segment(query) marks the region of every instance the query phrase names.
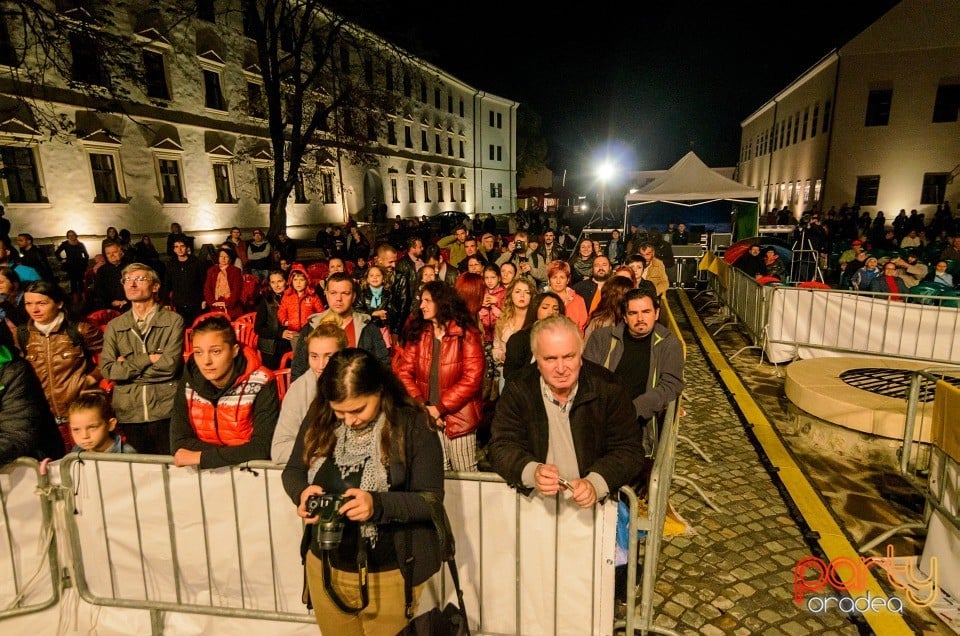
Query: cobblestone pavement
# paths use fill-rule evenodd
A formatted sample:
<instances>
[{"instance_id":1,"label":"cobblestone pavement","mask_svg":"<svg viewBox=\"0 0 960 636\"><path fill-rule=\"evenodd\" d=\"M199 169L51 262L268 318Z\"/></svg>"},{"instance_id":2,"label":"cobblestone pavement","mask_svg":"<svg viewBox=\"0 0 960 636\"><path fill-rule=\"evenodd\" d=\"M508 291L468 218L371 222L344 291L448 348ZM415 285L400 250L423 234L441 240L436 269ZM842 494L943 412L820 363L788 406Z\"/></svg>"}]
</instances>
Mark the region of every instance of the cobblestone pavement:
<instances>
[{"instance_id":1,"label":"cobblestone pavement","mask_svg":"<svg viewBox=\"0 0 960 636\"><path fill-rule=\"evenodd\" d=\"M674 483L670 502L692 529L690 534L664 539L654 602L654 624L684 633L718 634L872 634L865 621L835 609L817 615L792 601L793 567L799 559L820 553L815 540L764 462L764 457L699 347L691 326L671 291L671 305L687 344L685 415L681 421L681 433L691 437L713 460L708 464L683 442L678 445L676 473L695 480L724 512L712 511L690 486ZM889 446L864 450L865 440L838 439L831 425L804 420L783 394L783 380L772 365L758 365L756 353L744 352L731 363L778 431L855 545L879 531L887 523L916 517L914 511L881 498L878 487L882 475L896 460ZM918 634L951 634L933 615L911 613L904 618ZM725 329L715 341L727 358L748 343L736 329ZM898 554L917 553L917 543L903 538L897 544ZM873 459L868 468L863 465L864 452ZM837 452L844 444L848 452Z\"/></svg>"}]
</instances>

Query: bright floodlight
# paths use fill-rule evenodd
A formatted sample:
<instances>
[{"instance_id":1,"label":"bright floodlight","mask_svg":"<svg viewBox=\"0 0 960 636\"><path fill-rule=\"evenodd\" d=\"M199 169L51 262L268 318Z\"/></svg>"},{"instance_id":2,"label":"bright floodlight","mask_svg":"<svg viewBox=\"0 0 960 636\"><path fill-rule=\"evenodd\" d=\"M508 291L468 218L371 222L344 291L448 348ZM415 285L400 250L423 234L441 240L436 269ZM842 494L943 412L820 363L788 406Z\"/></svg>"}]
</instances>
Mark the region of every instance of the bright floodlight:
<instances>
[{"instance_id":1,"label":"bright floodlight","mask_svg":"<svg viewBox=\"0 0 960 636\"><path fill-rule=\"evenodd\" d=\"M600 180L604 182L608 181L612 177L614 173L614 167L609 161L605 161L598 167L597 171L597 175Z\"/></svg>"}]
</instances>

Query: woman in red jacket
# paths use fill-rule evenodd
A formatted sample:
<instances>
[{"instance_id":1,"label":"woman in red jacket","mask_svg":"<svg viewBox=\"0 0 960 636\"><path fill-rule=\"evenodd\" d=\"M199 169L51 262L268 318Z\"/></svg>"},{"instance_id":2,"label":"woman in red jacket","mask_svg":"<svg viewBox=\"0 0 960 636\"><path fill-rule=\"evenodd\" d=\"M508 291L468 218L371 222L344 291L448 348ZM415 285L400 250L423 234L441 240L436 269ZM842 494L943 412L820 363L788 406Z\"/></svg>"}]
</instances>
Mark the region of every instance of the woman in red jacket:
<instances>
[{"instance_id":1,"label":"woman in red jacket","mask_svg":"<svg viewBox=\"0 0 960 636\"><path fill-rule=\"evenodd\" d=\"M204 297L209 311L219 310L227 313L231 321L240 316L242 312L242 291L243 285L242 270L232 264L237 257L231 248L221 246L217 252L218 263L208 269L204 287Z\"/></svg>"},{"instance_id":2,"label":"woman in red jacket","mask_svg":"<svg viewBox=\"0 0 960 636\"><path fill-rule=\"evenodd\" d=\"M484 354L482 340L474 317L470 315L463 301L453 289L438 281L426 283L422 291L419 311L413 315L404 332L399 356L394 357L394 370L412 398L424 404L443 432L441 439L447 468L458 471L476 471L476 430L481 420L482 401L481 392L484 369Z\"/></svg>"},{"instance_id":3,"label":"woman in red jacket","mask_svg":"<svg viewBox=\"0 0 960 636\"><path fill-rule=\"evenodd\" d=\"M571 278L571 266L563 261L553 261L547 267L547 274L549 282L549 290L554 292L564 301L565 309L565 315L570 318L576 323L582 335L589 319L589 315L583 297L568 286Z\"/></svg>"}]
</instances>

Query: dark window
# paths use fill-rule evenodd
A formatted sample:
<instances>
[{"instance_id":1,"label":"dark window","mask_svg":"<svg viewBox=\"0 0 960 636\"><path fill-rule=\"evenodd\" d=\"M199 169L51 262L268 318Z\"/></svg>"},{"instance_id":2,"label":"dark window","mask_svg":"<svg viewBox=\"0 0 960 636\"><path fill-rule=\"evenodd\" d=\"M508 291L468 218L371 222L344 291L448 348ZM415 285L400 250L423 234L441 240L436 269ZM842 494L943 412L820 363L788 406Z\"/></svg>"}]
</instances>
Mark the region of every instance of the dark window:
<instances>
[{"instance_id":1,"label":"dark window","mask_svg":"<svg viewBox=\"0 0 960 636\"><path fill-rule=\"evenodd\" d=\"M179 160L173 159L158 159L161 182L163 203L185 203L187 202L183 192L179 164Z\"/></svg>"},{"instance_id":2,"label":"dark window","mask_svg":"<svg viewBox=\"0 0 960 636\"><path fill-rule=\"evenodd\" d=\"M395 128L395 125L393 121L387 121L387 141L389 145L396 145L397 143Z\"/></svg>"},{"instance_id":3,"label":"dark window","mask_svg":"<svg viewBox=\"0 0 960 636\"><path fill-rule=\"evenodd\" d=\"M456 200L454 187L454 183L451 181L449 185L450 197L451 202L455 202Z\"/></svg>"},{"instance_id":4,"label":"dark window","mask_svg":"<svg viewBox=\"0 0 960 636\"><path fill-rule=\"evenodd\" d=\"M364 76L365 80L368 85L372 85L374 81L373 77L374 73L373 68L373 61L369 58L365 58L363 63L364 69Z\"/></svg>"},{"instance_id":5,"label":"dark window","mask_svg":"<svg viewBox=\"0 0 960 636\"><path fill-rule=\"evenodd\" d=\"M453 109L453 99L452 95L448 95L447 105L448 113L452 114L454 112Z\"/></svg>"},{"instance_id":6,"label":"dark window","mask_svg":"<svg viewBox=\"0 0 960 636\"><path fill-rule=\"evenodd\" d=\"M264 118L266 113L263 100L263 92L262 87L259 83L253 82L247 82L247 106L248 114L254 117L260 118Z\"/></svg>"},{"instance_id":7,"label":"dark window","mask_svg":"<svg viewBox=\"0 0 960 636\"><path fill-rule=\"evenodd\" d=\"M489 146L489 158L491 161L495 159L495 147L492 143Z\"/></svg>"},{"instance_id":8,"label":"dark window","mask_svg":"<svg viewBox=\"0 0 960 636\"><path fill-rule=\"evenodd\" d=\"M498 161L502 161L502 146L497 146L496 156L496 160Z\"/></svg>"},{"instance_id":9,"label":"dark window","mask_svg":"<svg viewBox=\"0 0 960 636\"><path fill-rule=\"evenodd\" d=\"M266 167L256 167L256 174L258 193L258 201L261 203L269 203L272 198L272 178L270 169Z\"/></svg>"},{"instance_id":10,"label":"dark window","mask_svg":"<svg viewBox=\"0 0 960 636\"><path fill-rule=\"evenodd\" d=\"M779 148L783 148L786 143L788 133L787 124L786 120L782 120L780 128L780 141Z\"/></svg>"},{"instance_id":11,"label":"dark window","mask_svg":"<svg viewBox=\"0 0 960 636\"><path fill-rule=\"evenodd\" d=\"M496 197L498 198L502 198L502 183L498 183L497 185L496 192Z\"/></svg>"},{"instance_id":12,"label":"dark window","mask_svg":"<svg viewBox=\"0 0 960 636\"><path fill-rule=\"evenodd\" d=\"M869 91L865 119L865 126L886 126L889 122L890 112L892 100L892 89L883 89Z\"/></svg>"},{"instance_id":13,"label":"dark window","mask_svg":"<svg viewBox=\"0 0 960 636\"><path fill-rule=\"evenodd\" d=\"M797 112L794 118L794 128L792 140L794 144L798 142L798 136L800 125L800 114L801 113Z\"/></svg>"},{"instance_id":14,"label":"dark window","mask_svg":"<svg viewBox=\"0 0 960 636\"><path fill-rule=\"evenodd\" d=\"M12 67L19 66L19 62L16 48L13 46L5 18L0 15L0 65Z\"/></svg>"},{"instance_id":15,"label":"dark window","mask_svg":"<svg viewBox=\"0 0 960 636\"><path fill-rule=\"evenodd\" d=\"M463 140L459 140L459 158L463 159L464 157L465 159L465 144Z\"/></svg>"},{"instance_id":16,"label":"dark window","mask_svg":"<svg viewBox=\"0 0 960 636\"><path fill-rule=\"evenodd\" d=\"M385 86L387 91L393 91L395 87L394 84L394 80L392 63L386 61L385 66Z\"/></svg>"},{"instance_id":17,"label":"dark window","mask_svg":"<svg viewBox=\"0 0 960 636\"><path fill-rule=\"evenodd\" d=\"M447 141L447 152L448 156L453 157L454 155L452 138L448 136Z\"/></svg>"},{"instance_id":18,"label":"dark window","mask_svg":"<svg viewBox=\"0 0 960 636\"><path fill-rule=\"evenodd\" d=\"M431 202L429 191L429 184L425 179L423 183L424 202L428 202L427 203Z\"/></svg>"},{"instance_id":19,"label":"dark window","mask_svg":"<svg viewBox=\"0 0 960 636\"><path fill-rule=\"evenodd\" d=\"M496 195L496 184L492 183L490 183L490 197L495 199Z\"/></svg>"},{"instance_id":20,"label":"dark window","mask_svg":"<svg viewBox=\"0 0 960 636\"><path fill-rule=\"evenodd\" d=\"M439 134L435 134L435 153L440 154L442 153L441 139Z\"/></svg>"},{"instance_id":21,"label":"dark window","mask_svg":"<svg viewBox=\"0 0 960 636\"><path fill-rule=\"evenodd\" d=\"M793 116L787 118L786 126L785 145L789 146L793 127Z\"/></svg>"},{"instance_id":22,"label":"dark window","mask_svg":"<svg viewBox=\"0 0 960 636\"><path fill-rule=\"evenodd\" d=\"M813 110L813 113L810 131L811 138L816 137L819 120L819 113L820 107L819 103L815 103Z\"/></svg>"},{"instance_id":23,"label":"dark window","mask_svg":"<svg viewBox=\"0 0 960 636\"><path fill-rule=\"evenodd\" d=\"M72 32L69 36L72 60L71 78L76 81L94 85L105 85L105 80L98 49L92 38L82 33Z\"/></svg>"},{"instance_id":24,"label":"dark window","mask_svg":"<svg viewBox=\"0 0 960 636\"><path fill-rule=\"evenodd\" d=\"M205 106L210 109L222 111L226 111L226 104L221 90L220 81L220 74L215 71L204 69Z\"/></svg>"},{"instance_id":25,"label":"dark window","mask_svg":"<svg viewBox=\"0 0 960 636\"><path fill-rule=\"evenodd\" d=\"M438 181L437 184L437 201L442 203L444 200L444 191L442 182Z\"/></svg>"},{"instance_id":26,"label":"dark window","mask_svg":"<svg viewBox=\"0 0 960 636\"><path fill-rule=\"evenodd\" d=\"M809 120L809 116L810 112L808 106L804 111L803 119L801 136L801 140L805 140L807 137L807 132Z\"/></svg>"},{"instance_id":27,"label":"dark window","mask_svg":"<svg viewBox=\"0 0 960 636\"><path fill-rule=\"evenodd\" d=\"M502 115L501 113L497 113L496 120L496 126L498 129L502 128Z\"/></svg>"},{"instance_id":28,"label":"dark window","mask_svg":"<svg viewBox=\"0 0 960 636\"><path fill-rule=\"evenodd\" d=\"M164 59L164 54L154 51L145 50L142 54L142 58L144 67L144 77L146 92L149 97L166 100L170 98L166 78Z\"/></svg>"},{"instance_id":29,"label":"dark window","mask_svg":"<svg viewBox=\"0 0 960 636\"><path fill-rule=\"evenodd\" d=\"M429 151L428 135L426 130L421 130L421 149L425 152Z\"/></svg>"},{"instance_id":30,"label":"dark window","mask_svg":"<svg viewBox=\"0 0 960 636\"><path fill-rule=\"evenodd\" d=\"M411 128L409 125L405 125L405 147L409 148L413 148L412 135Z\"/></svg>"},{"instance_id":31,"label":"dark window","mask_svg":"<svg viewBox=\"0 0 960 636\"><path fill-rule=\"evenodd\" d=\"M229 175L229 166L225 163L213 163L213 171L215 183L216 195L216 203L235 203L232 193Z\"/></svg>"},{"instance_id":32,"label":"dark window","mask_svg":"<svg viewBox=\"0 0 960 636\"><path fill-rule=\"evenodd\" d=\"M830 100L826 100L824 107L824 114L823 123L821 131L822 133L826 133L830 127L830 120L832 112L831 110L832 104Z\"/></svg>"},{"instance_id":33,"label":"dark window","mask_svg":"<svg viewBox=\"0 0 960 636\"><path fill-rule=\"evenodd\" d=\"M495 115L492 109L489 113L489 126L494 128L495 124Z\"/></svg>"},{"instance_id":34,"label":"dark window","mask_svg":"<svg viewBox=\"0 0 960 636\"><path fill-rule=\"evenodd\" d=\"M197 0L197 16L202 20L210 22L216 22L215 0Z\"/></svg>"},{"instance_id":35,"label":"dark window","mask_svg":"<svg viewBox=\"0 0 960 636\"><path fill-rule=\"evenodd\" d=\"M441 91L439 87L434 87L434 96L435 108L440 109L442 100L441 97Z\"/></svg>"},{"instance_id":36,"label":"dark window","mask_svg":"<svg viewBox=\"0 0 960 636\"><path fill-rule=\"evenodd\" d=\"M415 184L413 179L408 179L407 185L408 193L408 202L412 203L416 202L415 189Z\"/></svg>"},{"instance_id":37,"label":"dark window","mask_svg":"<svg viewBox=\"0 0 960 636\"><path fill-rule=\"evenodd\" d=\"M960 109L960 84L943 84L938 87L934 109L932 123L950 122L957 122Z\"/></svg>"},{"instance_id":38,"label":"dark window","mask_svg":"<svg viewBox=\"0 0 960 636\"><path fill-rule=\"evenodd\" d=\"M9 203L31 203L46 202L46 198L42 193L33 151L29 148L20 147L2 146L0 150L0 161L2 161L2 168L0 172L6 182L9 195Z\"/></svg>"},{"instance_id":39,"label":"dark window","mask_svg":"<svg viewBox=\"0 0 960 636\"><path fill-rule=\"evenodd\" d=\"M117 177L113 156L109 154L91 154L90 159L95 191L94 203L121 203L121 196L118 188Z\"/></svg>"},{"instance_id":40,"label":"dark window","mask_svg":"<svg viewBox=\"0 0 960 636\"><path fill-rule=\"evenodd\" d=\"M460 117L464 117L465 108L464 106L464 102L461 98L459 101L459 115Z\"/></svg>"},{"instance_id":41,"label":"dark window","mask_svg":"<svg viewBox=\"0 0 960 636\"><path fill-rule=\"evenodd\" d=\"M777 128L775 122L771 129L770 134L771 140L770 151L772 152L776 150L778 141Z\"/></svg>"},{"instance_id":42,"label":"dark window","mask_svg":"<svg viewBox=\"0 0 960 636\"><path fill-rule=\"evenodd\" d=\"M397 178L392 176L390 179L391 184L391 188L392 202L394 203L398 203L400 202L398 194L398 189Z\"/></svg>"},{"instance_id":43,"label":"dark window","mask_svg":"<svg viewBox=\"0 0 960 636\"><path fill-rule=\"evenodd\" d=\"M854 203L861 206L869 206L876 205L880 181L880 176L876 175L870 176L858 176Z\"/></svg>"},{"instance_id":44,"label":"dark window","mask_svg":"<svg viewBox=\"0 0 960 636\"><path fill-rule=\"evenodd\" d=\"M321 180L323 187L323 200L325 204L330 204L335 203L334 189L333 184L333 177L332 173L326 171L321 173Z\"/></svg>"},{"instance_id":45,"label":"dark window","mask_svg":"<svg viewBox=\"0 0 960 636\"><path fill-rule=\"evenodd\" d=\"M297 179L294 185L295 204L304 204L309 203L306 193L305 185L302 173L298 173Z\"/></svg>"},{"instance_id":46,"label":"dark window","mask_svg":"<svg viewBox=\"0 0 960 636\"><path fill-rule=\"evenodd\" d=\"M945 192L949 177L949 173L924 173L923 184L920 204L943 204Z\"/></svg>"},{"instance_id":47,"label":"dark window","mask_svg":"<svg viewBox=\"0 0 960 636\"><path fill-rule=\"evenodd\" d=\"M344 73L350 73L350 53L349 49L346 45L342 45L340 49L340 61L341 71Z\"/></svg>"},{"instance_id":48,"label":"dark window","mask_svg":"<svg viewBox=\"0 0 960 636\"><path fill-rule=\"evenodd\" d=\"M420 87L420 101L425 104L427 103L427 84L426 80L421 80Z\"/></svg>"},{"instance_id":49,"label":"dark window","mask_svg":"<svg viewBox=\"0 0 960 636\"><path fill-rule=\"evenodd\" d=\"M412 91L412 83L410 75L408 70L404 68L403 79L403 92L404 96L408 98L411 97Z\"/></svg>"}]
</instances>

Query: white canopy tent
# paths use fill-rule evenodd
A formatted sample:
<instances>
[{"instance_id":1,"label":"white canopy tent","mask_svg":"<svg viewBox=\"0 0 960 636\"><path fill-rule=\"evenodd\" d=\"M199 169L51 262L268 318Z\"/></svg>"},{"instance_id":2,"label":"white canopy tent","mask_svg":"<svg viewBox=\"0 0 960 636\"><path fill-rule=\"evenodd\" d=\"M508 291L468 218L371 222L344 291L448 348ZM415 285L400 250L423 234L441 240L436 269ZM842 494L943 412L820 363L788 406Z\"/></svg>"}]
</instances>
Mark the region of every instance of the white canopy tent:
<instances>
[{"instance_id":1,"label":"white canopy tent","mask_svg":"<svg viewBox=\"0 0 960 636\"><path fill-rule=\"evenodd\" d=\"M694 152L690 151L663 174L636 191L626 195L625 202L627 211L626 218L630 218L630 207L657 203L665 203L689 208L727 201L734 203L756 205L759 194L758 190L718 174L704 163ZM756 218L751 225L756 228Z\"/></svg>"}]
</instances>

